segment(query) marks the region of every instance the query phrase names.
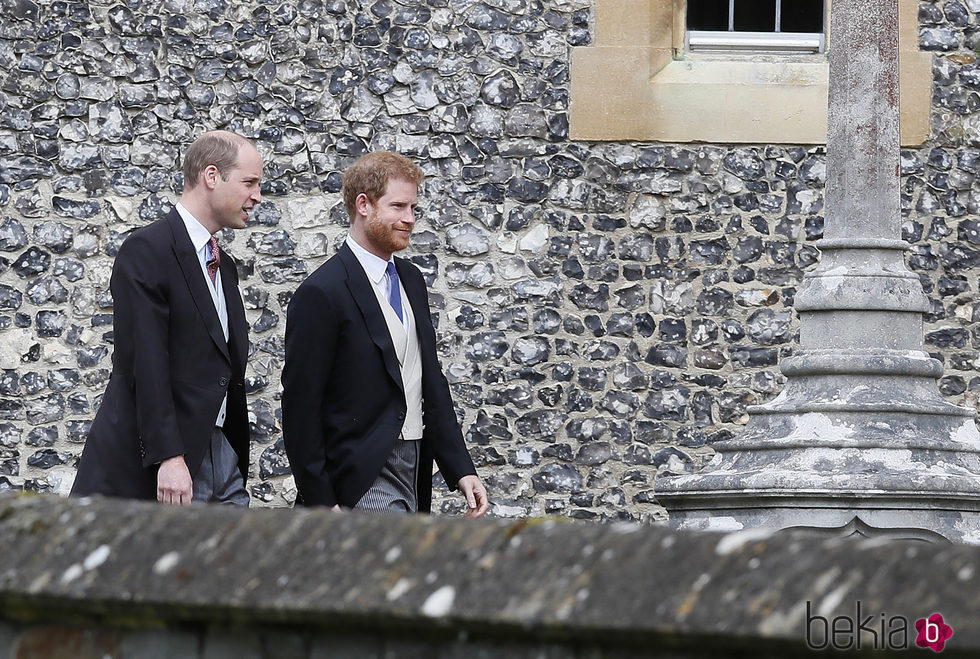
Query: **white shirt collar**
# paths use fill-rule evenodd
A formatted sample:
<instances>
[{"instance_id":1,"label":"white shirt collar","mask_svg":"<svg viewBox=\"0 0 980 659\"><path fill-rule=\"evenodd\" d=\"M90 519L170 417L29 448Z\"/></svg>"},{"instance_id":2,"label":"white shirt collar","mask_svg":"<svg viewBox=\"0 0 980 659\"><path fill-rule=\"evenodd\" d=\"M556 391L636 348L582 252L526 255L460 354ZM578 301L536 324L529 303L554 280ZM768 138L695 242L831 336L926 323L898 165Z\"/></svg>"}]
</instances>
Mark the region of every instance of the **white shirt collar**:
<instances>
[{"instance_id":1,"label":"white shirt collar","mask_svg":"<svg viewBox=\"0 0 980 659\"><path fill-rule=\"evenodd\" d=\"M382 259L368 251L355 241L352 236L348 233L346 242L364 269L375 285L379 285L383 278L389 261Z\"/></svg>"},{"instance_id":2,"label":"white shirt collar","mask_svg":"<svg viewBox=\"0 0 980 659\"><path fill-rule=\"evenodd\" d=\"M205 227L192 215L188 209L178 202L175 208L183 221L196 252L200 252L210 239L211 235Z\"/></svg>"}]
</instances>

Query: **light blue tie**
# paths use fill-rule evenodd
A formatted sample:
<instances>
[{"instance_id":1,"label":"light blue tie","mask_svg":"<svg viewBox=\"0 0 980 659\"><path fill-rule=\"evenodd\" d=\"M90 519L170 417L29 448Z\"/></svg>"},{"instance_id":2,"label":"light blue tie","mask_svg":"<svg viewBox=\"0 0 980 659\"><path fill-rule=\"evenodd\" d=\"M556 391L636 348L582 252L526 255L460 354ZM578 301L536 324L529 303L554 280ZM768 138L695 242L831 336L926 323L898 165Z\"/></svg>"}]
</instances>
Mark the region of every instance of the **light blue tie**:
<instances>
[{"instance_id":1,"label":"light blue tie","mask_svg":"<svg viewBox=\"0 0 980 659\"><path fill-rule=\"evenodd\" d=\"M403 322L402 306L400 293L399 280L393 261L389 261L386 268L390 288L389 289L388 300L391 306L397 314L399 319Z\"/></svg>"}]
</instances>

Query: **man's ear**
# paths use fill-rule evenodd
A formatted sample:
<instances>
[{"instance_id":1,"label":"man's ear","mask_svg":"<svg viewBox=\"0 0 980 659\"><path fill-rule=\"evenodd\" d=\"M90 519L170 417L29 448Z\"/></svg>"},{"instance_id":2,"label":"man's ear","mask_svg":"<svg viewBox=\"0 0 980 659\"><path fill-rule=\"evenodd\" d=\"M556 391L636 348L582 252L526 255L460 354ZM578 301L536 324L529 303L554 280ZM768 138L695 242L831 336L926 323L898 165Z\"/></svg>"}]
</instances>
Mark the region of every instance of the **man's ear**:
<instances>
[{"instance_id":1,"label":"man's ear","mask_svg":"<svg viewBox=\"0 0 980 659\"><path fill-rule=\"evenodd\" d=\"M369 207L371 203L366 194L362 193L355 198L355 210L359 216L367 216Z\"/></svg>"},{"instance_id":2,"label":"man's ear","mask_svg":"<svg viewBox=\"0 0 980 659\"><path fill-rule=\"evenodd\" d=\"M211 165L206 166L202 172L203 182L208 189L214 189L220 176L221 176L220 171L215 165L211 164Z\"/></svg>"}]
</instances>

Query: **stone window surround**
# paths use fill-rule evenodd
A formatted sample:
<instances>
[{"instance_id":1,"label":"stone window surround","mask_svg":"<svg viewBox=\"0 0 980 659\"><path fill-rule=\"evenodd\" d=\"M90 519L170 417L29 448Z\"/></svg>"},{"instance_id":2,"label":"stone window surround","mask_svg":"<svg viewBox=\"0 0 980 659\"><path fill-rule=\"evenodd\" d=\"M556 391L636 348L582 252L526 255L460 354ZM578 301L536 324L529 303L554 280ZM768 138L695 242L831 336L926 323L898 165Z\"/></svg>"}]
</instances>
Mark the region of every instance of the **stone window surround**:
<instances>
[{"instance_id":1,"label":"stone window surround","mask_svg":"<svg viewBox=\"0 0 980 659\"><path fill-rule=\"evenodd\" d=\"M572 49L571 67L570 138L581 140L636 140L641 141L782 144L822 144L826 142L828 70L827 55L709 55L684 53L686 0L594 0L594 44ZM932 54L918 50L917 0L899 0L900 48L901 141L904 146L920 145L928 139L932 88ZM832 35L828 35L828 49L832 47Z\"/></svg>"}]
</instances>

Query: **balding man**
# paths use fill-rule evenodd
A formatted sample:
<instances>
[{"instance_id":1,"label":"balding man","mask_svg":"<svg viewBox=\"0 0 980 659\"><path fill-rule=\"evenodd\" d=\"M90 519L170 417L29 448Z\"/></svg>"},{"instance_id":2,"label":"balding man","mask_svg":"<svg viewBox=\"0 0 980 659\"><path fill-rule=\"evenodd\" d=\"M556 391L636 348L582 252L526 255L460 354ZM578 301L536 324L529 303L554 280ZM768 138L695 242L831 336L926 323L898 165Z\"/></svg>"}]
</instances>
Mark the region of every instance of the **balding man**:
<instances>
[{"instance_id":1,"label":"balding man","mask_svg":"<svg viewBox=\"0 0 980 659\"><path fill-rule=\"evenodd\" d=\"M234 260L219 248L215 234L224 228L244 229L250 210L261 201L262 158L249 140L224 130L205 133L189 147L183 162L184 190L179 203L166 217L133 232L122 245L115 260L110 283L114 307L113 327L114 345L112 375L83 450L72 492L73 497L92 494L141 499L155 499L165 504L188 505L193 501L249 504L244 482L248 467L249 437L244 379L248 346L247 329Z\"/></svg>"}]
</instances>

